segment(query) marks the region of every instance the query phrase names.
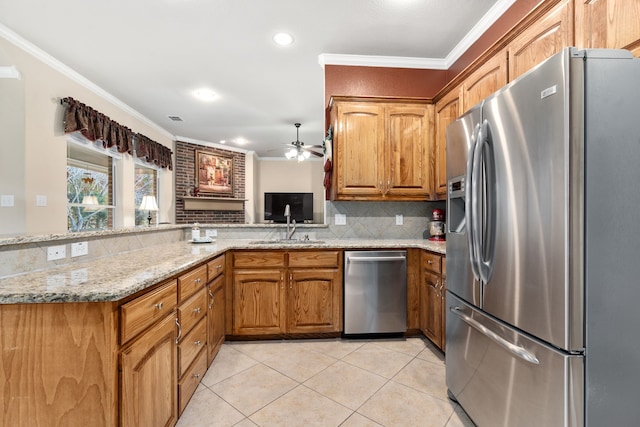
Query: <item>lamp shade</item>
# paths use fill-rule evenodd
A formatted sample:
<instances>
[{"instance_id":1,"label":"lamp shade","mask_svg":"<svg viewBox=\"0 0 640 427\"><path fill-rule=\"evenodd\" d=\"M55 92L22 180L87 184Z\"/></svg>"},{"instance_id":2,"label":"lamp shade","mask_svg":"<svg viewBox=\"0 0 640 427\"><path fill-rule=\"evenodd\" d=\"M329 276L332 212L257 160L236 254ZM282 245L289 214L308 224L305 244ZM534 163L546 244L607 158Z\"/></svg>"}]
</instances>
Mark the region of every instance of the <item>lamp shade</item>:
<instances>
[{"instance_id":1,"label":"lamp shade","mask_svg":"<svg viewBox=\"0 0 640 427\"><path fill-rule=\"evenodd\" d=\"M155 196L151 195L145 195L142 199L141 203L139 207L140 210L153 211L157 211L158 209Z\"/></svg>"},{"instance_id":2,"label":"lamp shade","mask_svg":"<svg viewBox=\"0 0 640 427\"><path fill-rule=\"evenodd\" d=\"M84 207L85 212L86 211L94 211L99 210L99 203L96 196L94 195L85 195L82 200L82 205L88 205Z\"/></svg>"}]
</instances>

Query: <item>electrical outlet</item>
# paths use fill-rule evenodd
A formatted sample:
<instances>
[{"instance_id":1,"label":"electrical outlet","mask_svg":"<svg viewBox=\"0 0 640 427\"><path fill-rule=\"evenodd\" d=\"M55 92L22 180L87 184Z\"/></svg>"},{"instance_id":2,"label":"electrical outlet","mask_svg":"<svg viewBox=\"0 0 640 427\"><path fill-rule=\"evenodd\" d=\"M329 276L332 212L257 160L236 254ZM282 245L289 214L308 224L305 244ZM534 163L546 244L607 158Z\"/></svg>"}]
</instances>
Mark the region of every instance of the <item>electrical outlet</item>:
<instances>
[{"instance_id":1,"label":"electrical outlet","mask_svg":"<svg viewBox=\"0 0 640 427\"><path fill-rule=\"evenodd\" d=\"M12 195L1 195L0 198L0 206L5 207L10 207L14 206L14 196Z\"/></svg>"},{"instance_id":2,"label":"electrical outlet","mask_svg":"<svg viewBox=\"0 0 640 427\"><path fill-rule=\"evenodd\" d=\"M346 214L335 214L335 225L346 225Z\"/></svg>"},{"instance_id":3,"label":"electrical outlet","mask_svg":"<svg viewBox=\"0 0 640 427\"><path fill-rule=\"evenodd\" d=\"M217 229L206 229L205 232L205 236L208 238L217 237Z\"/></svg>"},{"instance_id":4,"label":"electrical outlet","mask_svg":"<svg viewBox=\"0 0 640 427\"><path fill-rule=\"evenodd\" d=\"M47 261L52 261L66 258L66 245L60 245L58 246L51 246L47 248Z\"/></svg>"},{"instance_id":5,"label":"electrical outlet","mask_svg":"<svg viewBox=\"0 0 640 427\"><path fill-rule=\"evenodd\" d=\"M71 243L71 257L76 257L86 255L88 254L88 242L83 242Z\"/></svg>"},{"instance_id":6,"label":"electrical outlet","mask_svg":"<svg viewBox=\"0 0 640 427\"><path fill-rule=\"evenodd\" d=\"M403 214L396 214L396 225L403 225Z\"/></svg>"}]
</instances>

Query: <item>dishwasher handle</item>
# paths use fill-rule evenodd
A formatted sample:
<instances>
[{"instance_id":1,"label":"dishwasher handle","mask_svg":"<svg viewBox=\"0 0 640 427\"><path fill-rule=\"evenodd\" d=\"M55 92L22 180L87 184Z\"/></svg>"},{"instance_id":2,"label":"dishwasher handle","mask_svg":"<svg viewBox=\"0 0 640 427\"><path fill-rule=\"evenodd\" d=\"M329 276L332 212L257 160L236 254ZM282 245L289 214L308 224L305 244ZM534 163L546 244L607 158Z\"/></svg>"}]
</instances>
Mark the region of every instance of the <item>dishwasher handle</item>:
<instances>
[{"instance_id":1,"label":"dishwasher handle","mask_svg":"<svg viewBox=\"0 0 640 427\"><path fill-rule=\"evenodd\" d=\"M391 261L402 261L406 260L406 256L385 256L363 257L359 257L347 256L347 262L368 262Z\"/></svg>"}]
</instances>

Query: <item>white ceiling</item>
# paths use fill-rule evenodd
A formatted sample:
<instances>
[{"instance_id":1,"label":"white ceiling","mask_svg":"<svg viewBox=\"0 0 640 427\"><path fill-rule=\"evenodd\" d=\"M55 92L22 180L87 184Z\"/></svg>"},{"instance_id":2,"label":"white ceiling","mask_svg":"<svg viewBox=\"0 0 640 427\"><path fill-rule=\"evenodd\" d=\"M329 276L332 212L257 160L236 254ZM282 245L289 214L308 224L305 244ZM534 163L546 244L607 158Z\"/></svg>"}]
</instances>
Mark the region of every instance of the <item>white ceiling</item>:
<instances>
[{"instance_id":1,"label":"white ceiling","mask_svg":"<svg viewBox=\"0 0 640 427\"><path fill-rule=\"evenodd\" d=\"M295 140L295 122L301 122L300 139L309 145L320 144L324 134L324 74L318 58L323 53L325 63L384 65L429 68L447 68L515 0L109 0L0 0L0 35L31 43L139 113L178 139L215 143L225 139L227 146L257 152L260 157L283 157L285 150L284 144ZM296 41L289 47L277 46L271 38L279 30L291 33ZM218 96L213 102L202 102L191 93L202 86L212 89ZM184 122L173 122L167 116L180 116ZM239 146L233 141L243 137L248 143Z\"/></svg>"}]
</instances>

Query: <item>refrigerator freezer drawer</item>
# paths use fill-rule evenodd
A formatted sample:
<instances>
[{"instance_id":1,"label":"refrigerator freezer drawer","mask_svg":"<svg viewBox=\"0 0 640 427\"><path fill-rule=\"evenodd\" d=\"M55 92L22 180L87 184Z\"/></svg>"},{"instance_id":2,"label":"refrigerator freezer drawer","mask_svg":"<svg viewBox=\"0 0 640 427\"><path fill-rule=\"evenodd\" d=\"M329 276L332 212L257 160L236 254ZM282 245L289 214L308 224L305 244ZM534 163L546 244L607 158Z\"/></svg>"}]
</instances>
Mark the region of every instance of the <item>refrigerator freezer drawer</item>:
<instances>
[{"instance_id":1,"label":"refrigerator freezer drawer","mask_svg":"<svg viewBox=\"0 0 640 427\"><path fill-rule=\"evenodd\" d=\"M500 323L447 292L447 325L446 379L448 388L476 424L480 427L507 427L514 426L525 427L582 426L584 409L583 371L584 357L561 352Z\"/></svg>"}]
</instances>

